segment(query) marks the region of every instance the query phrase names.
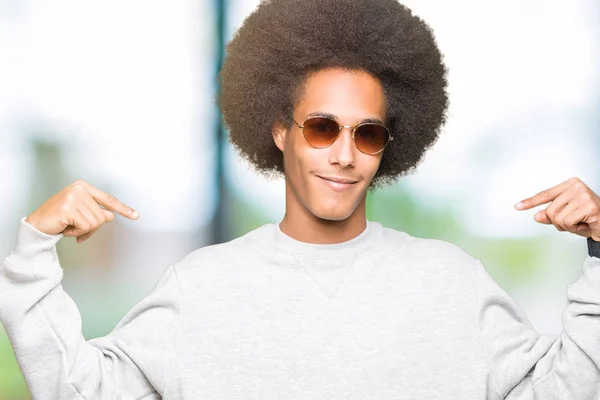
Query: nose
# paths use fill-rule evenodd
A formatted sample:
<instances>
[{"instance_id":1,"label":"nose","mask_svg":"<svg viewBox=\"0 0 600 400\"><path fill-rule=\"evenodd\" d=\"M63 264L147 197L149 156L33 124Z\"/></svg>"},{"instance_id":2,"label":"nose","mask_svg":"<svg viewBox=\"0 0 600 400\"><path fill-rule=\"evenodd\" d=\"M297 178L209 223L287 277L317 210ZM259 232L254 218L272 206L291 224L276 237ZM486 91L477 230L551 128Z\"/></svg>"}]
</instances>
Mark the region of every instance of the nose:
<instances>
[{"instance_id":1,"label":"nose","mask_svg":"<svg viewBox=\"0 0 600 400\"><path fill-rule=\"evenodd\" d=\"M352 127L343 126L339 135L335 142L330 146L329 161L332 164L338 163L343 168L350 166L355 166L357 149L352 138Z\"/></svg>"}]
</instances>

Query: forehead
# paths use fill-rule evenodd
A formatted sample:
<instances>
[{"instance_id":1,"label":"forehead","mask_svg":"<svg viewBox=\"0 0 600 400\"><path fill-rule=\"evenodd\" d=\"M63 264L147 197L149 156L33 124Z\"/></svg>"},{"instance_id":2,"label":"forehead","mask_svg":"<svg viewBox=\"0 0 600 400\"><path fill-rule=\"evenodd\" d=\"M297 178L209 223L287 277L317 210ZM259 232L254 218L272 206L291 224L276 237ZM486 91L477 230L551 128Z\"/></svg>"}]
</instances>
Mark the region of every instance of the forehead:
<instances>
[{"instance_id":1,"label":"forehead","mask_svg":"<svg viewBox=\"0 0 600 400\"><path fill-rule=\"evenodd\" d=\"M382 85L376 77L365 71L353 71L334 68L319 71L309 76L305 82L303 96L296 109L296 115L302 119L311 114L322 112L333 115L340 121L351 123L370 118L384 119L386 102Z\"/></svg>"}]
</instances>

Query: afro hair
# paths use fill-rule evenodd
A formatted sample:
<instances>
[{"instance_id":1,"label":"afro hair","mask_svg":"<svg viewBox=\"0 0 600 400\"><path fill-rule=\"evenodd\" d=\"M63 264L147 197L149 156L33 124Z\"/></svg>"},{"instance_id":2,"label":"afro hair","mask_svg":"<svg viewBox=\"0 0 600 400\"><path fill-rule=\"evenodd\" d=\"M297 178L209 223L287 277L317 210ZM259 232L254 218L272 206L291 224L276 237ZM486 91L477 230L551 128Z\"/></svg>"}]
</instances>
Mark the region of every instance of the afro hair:
<instances>
[{"instance_id":1,"label":"afro hair","mask_svg":"<svg viewBox=\"0 0 600 400\"><path fill-rule=\"evenodd\" d=\"M226 47L226 56L219 77L221 88L218 103L233 146L257 171L268 177L280 177L284 175L283 153L275 145L272 134L274 125L280 124L290 129L294 108L302 98L305 80L314 72L331 67L366 71L378 78L382 85L386 100L386 124L394 138L385 149L377 172L370 185L371 189L392 183L401 175L405 175L416 167L427 149L434 144L445 121L448 104L446 70L431 28L408 8L394 0L268 0L262 2L245 20Z\"/></svg>"}]
</instances>

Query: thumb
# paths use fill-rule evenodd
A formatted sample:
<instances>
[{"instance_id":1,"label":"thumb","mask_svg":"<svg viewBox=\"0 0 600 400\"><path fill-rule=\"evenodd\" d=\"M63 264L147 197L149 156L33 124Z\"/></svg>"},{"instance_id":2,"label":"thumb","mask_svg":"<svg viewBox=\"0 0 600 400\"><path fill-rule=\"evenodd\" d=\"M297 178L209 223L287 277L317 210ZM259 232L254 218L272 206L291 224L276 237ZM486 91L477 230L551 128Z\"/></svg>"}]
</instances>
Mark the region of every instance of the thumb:
<instances>
[{"instance_id":1,"label":"thumb","mask_svg":"<svg viewBox=\"0 0 600 400\"><path fill-rule=\"evenodd\" d=\"M537 222L545 224L552 224L545 211L546 210L539 210L534 216L534 218Z\"/></svg>"},{"instance_id":2,"label":"thumb","mask_svg":"<svg viewBox=\"0 0 600 400\"><path fill-rule=\"evenodd\" d=\"M108 222L113 221L115 217L114 215L111 211L104 209L102 209L106 217L107 221Z\"/></svg>"}]
</instances>

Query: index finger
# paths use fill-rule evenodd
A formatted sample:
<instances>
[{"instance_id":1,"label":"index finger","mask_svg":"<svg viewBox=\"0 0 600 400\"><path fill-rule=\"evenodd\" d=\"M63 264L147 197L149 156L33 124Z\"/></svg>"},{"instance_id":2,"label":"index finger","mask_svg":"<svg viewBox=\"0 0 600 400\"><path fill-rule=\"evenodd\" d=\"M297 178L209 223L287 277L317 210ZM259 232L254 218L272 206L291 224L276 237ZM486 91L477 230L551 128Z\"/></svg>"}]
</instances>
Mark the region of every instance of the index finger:
<instances>
[{"instance_id":1,"label":"index finger","mask_svg":"<svg viewBox=\"0 0 600 400\"><path fill-rule=\"evenodd\" d=\"M79 182L84 185L85 188L95 201L99 204L103 206L110 211L114 211L128 218L132 219L136 219L139 217L139 213L132 208L122 203L113 196L105 192L84 181Z\"/></svg>"},{"instance_id":2,"label":"index finger","mask_svg":"<svg viewBox=\"0 0 600 400\"><path fill-rule=\"evenodd\" d=\"M570 179L560 184L553 187L540 192L533 196L523 200L515 205L515 209L524 210L552 201L556 198L562 193L578 179L576 178L570 178Z\"/></svg>"}]
</instances>

